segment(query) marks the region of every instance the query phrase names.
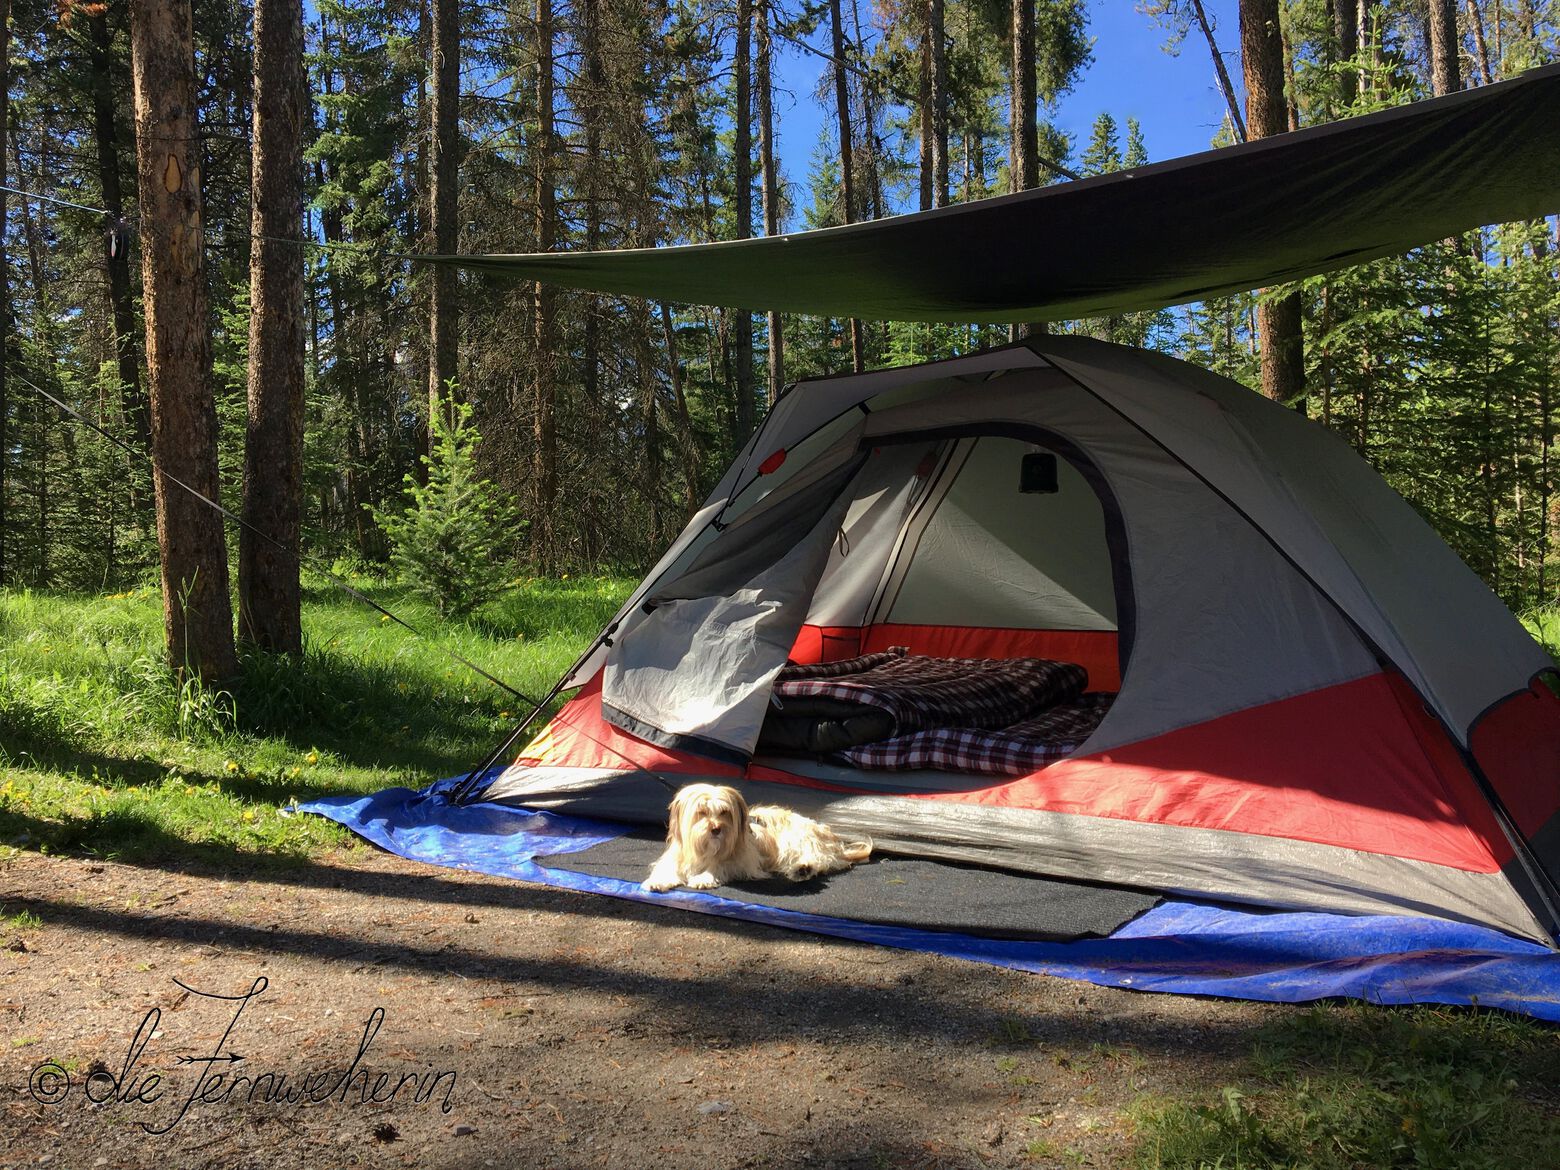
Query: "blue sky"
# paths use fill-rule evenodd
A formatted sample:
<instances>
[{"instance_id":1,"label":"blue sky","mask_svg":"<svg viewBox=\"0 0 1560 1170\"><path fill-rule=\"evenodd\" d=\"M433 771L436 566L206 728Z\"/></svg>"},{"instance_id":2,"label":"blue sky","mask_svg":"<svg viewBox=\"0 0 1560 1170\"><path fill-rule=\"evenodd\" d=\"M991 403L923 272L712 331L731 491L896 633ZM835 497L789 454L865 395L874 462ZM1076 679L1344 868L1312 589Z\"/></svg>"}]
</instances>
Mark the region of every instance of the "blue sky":
<instances>
[{"instance_id":1,"label":"blue sky","mask_svg":"<svg viewBox=\"0 0 1560 1170\"><path fill-rule=\"evenodd\" d=\"M1163 52L1166 32L1137 10L1133 0L1090 0L1089 33L1094 39L1094 61L1073 92L1062 99L1053 119L1075 138L1075 153L1084 149L1094 118L1108 110L1122 126L1130 115L1140 121L1151 160L1158 161L1208 149L1225 110L1201 34L1189 35L1178 57ZM779 83L791 92L776 96L777 136L784 174L799 202L806 188L810 160L826 118L832 135L832 115L810 97L829 63L777 40ZM1238 32L1235 0L1210 0L1204 5L1217 25L1216 35L1233 79L1239 85ZM826 38L816 34L813 40L822 47Z\"/></svg>"}]
</instances>

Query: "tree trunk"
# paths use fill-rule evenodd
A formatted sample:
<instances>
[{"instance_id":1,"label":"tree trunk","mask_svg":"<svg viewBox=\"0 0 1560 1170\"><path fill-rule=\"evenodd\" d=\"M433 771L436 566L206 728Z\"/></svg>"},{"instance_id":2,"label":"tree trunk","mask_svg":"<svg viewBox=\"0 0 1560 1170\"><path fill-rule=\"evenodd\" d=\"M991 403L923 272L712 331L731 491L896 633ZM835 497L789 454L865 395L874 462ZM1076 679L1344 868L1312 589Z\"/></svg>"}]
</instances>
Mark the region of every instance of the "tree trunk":
<instances>
[{"instance_id":1,"label":"tree trunk","mask_svg":"<svg viewBox=\"0 0 1560 1170\"><path fill-rule=\"evenodd\" d=\"M838 130L842 217L844 224L855 223L856 201L854 186L854 155L852 143L852 128L845 62L845 47L840 0L830 0L834 89ZM865 371L864 336L860 320L853 317L848 322L851 344L853 370L858 373Z\"/></svg>"},{"instance_id":2,"label":"tree trunk","mask_svg":"<svg viewBox=\"0 0 1560 1170\"><path fill-rule=\"evenodd\" d=\"M1228 112L1238 141L1245 142L1248 138L1247 126L1243 120L1233 86L1204 9L1201 0L1191 0L1192 8L1200 29L1208 46L1221 92L1224 96ZM1244 0L1241 16L1244 22Z\"/></svg>"},{"instance_id":3,"label":"tree trunk","mask_svg":"<svg viewBox=\"0 0 1560 1170\"><path fill-rule=\"evenodd\" d=\"M773 118L772 53L770 28L771 10L768 0L764 1L757 10L756 77L760 139L762 206L765 236L772 237L780 233L780 198ZM784 385L784 345L782 320L779 312L771 311L766 316L767 337L768 404L772 406Z\"/></svg>"},{"instance_id":4,"label":"tree trunk","mask_svg":"<svg viewBox=\"0 0 1560 1170\"><path fill-rule=\"evenodd\" d=\"M537 281L534 290L535 379L533 385L533 482L535 486L534 553L541 568L550 568L556 554L552 513L556 501L557 474L554 370L556 366L556 307L554 290L546 283ZM536 84L538 126L532 149L535 176L536 250L550 252L556 244L556 201L551 169L555 142L554 117L554 34L552 0L536 0L537 79Z\"/></svg>"},{"instance_id":5,"label":"tree trunk","mask_svg":"<svg viewBox=\"0 0 1560 1170\"><path fill-rule=\"evenodd\" d=\"M7 435L7 421L9 417L7 370L12 357L7 248L8 202L5 188L8 184L6 145L9 133L9 84L10 0L0 0L0 588L8 582L8 569L5 536L8 520L6 504L6 472L10 447Z\"/></svg>"},{"instance_id":6,"label":"tree trunk","mask_svg":"<svg viewBox=\"0 0 1560 1170\"><path fill-rule=\"evenodd\" d=\"M179 671L190 670L207 680L223 680L236 674L227 556L221 515L172 481L173 477L215 502L219 495L216 418L211 382L211 351L203 245L199 130L196 121L192 17L189 4L171 0L135 0L131 7L132 73L138 149L139 217L157 515L165 628L170 666Z\"/></svg>"},{"instance_id":7,"label":"tree trunk","mask_svg":"<svg viewBox=\"0 0 1560 1170\"><path fill-rule=\"evenodd\" d=\"M35 396L31 402L34 425L34 445L37 454L36 527L37 564L31 580L36 587L44 588L50 585L49 564L50 516L49 425L51 408ZM51 360L55 353L52 328L54 317L42 266L42 226L36 221L28 201L24 198L19 205L31 283L36 349ZM12 126L11 144L17 175L26 174L23 162L19 128ZM45 175L49 174L46 129L42 129L39 171ZM38 213L40 218L45 210L40 206ZM44 380L48 381L48 373L41 373ZM56 381L54 390L61 390Z\"/></svg>"},{"instance_id":8,"label":"tree trunk","mask_svg":"<svg viewBox=\"0 0 1560 1170\"><path fill-rule=\"evenodd\" d=\"M444 256L458 251L459 84L460 62L460 25L458 0L432 0L431 90L429 152L429 209L433 251ZM430 416L445 408L451 384L457 377L458 347L457 273L447 265L433 265L430 277L428 395Z\"/></svg>"},{"instance_id":9,"label":"tree trunk","mask_svg":"<svg viewBox=\"0 0 1560 1170\"><path fill-rule=\"evenodd\" d=\"M1034 28L1035 22L1035 0L1011 0L1010 117L1011 152L1010 157L1010 190L1016 192L1030 189L1038 185L1038 134L1036 100Z\"/></svg>"},{"instance_id":10,"label":"tree trunk","mask_svg":"<svg viewBox=\"0 0 1560 1170\"><path fill-rule=\"evenodd\" d=\"M1476 58L1480 71L1481 82L1485 85L1492 84L1493 78L1490 62L1489 49L1486 40L1482 15L1479 10L1476 0L1467 0L1469 21L1475 44Z\"/></svg>"},{"instance_id":11,"label":"tree trunk","mask_svg":"<svg viewBox=\"0 0 1560 1170\"><path fill-rule=\"evenodd\" d=\"M1011 48L1010 74L1010 191L1017 192L1038 187L1038 139L1035 44L1035 0L1012 0L1010 36ZM1009 335L1012 340L1045 333L1045 326L1040 323L1012 325Z\"/></svg>"},{"instance_id":12,"label":"tree trunk","mask_svg":"<svg viewBox=\"0 0 1560 1170\"><path fill-rule=\"evenodd\" d=\"M932 208L933 173L934 169L933 148L932 56L933 52L931 7L939 0L924 0L921 16L921 42L918 57L917 131L918 139L918 209L924 211Z\"/></svg>"},{"instance_id":13,"label":"tree trunk","mask_svg":"<svg viewBox=\"0 0 1560 1170\"><path fill-rule=\"evenodd\" d=\"M1241 0L1240 27L1243 69L1247 95L1246 124L1252 139L1285 133L1289 127L1288 105L1285 98L1282 38L1277 0ZM1256 329L1261 342L1261 389L1265 396L1305 411L1301 294L1291 293L1278 300L1258 303Z\"/></svg>"},{"instance_id":14,"label":"tree trunk","mask_svg":"<svg viewBox=\"0 0 1560 1170\"><path fill-rule=\"evenodd\" d=\"M751 38L753 15L751 0L737 0L736 9L734 80L734 161L736 233L741 240L753 237L752 202L752 149ZM744 308L734 308L732 326L735 372L735 445L740 447L752 433L755 425L755 395L753 361L753 322L751 312Z\"/></svg>"},{"instance_id":15,"label":"tree trunk","mask_svg":"<svg viewBox=\"0 0 1560 1170\"><path fill-rule=\"evenodd\" d=\"M248 377L248 410L242 509L248 526L239 533L239 638L265 651L302 655L299 554L302 490L304 374L304 253L301 245L303 204L301 146L307 96L303 59L302 0L256 0L254 10L253 122L251 168L252 249L250 271L251 306Z\"/></svg>"},{"instance_id":16,"label":"tree trunk","mask_svg":"<svg viewBox=\"0 0 1560 1170\"><path fill-rule=\"evenodd\" d=\"M112 72L112 44L106 13L92 16L88 22L91 44L94 133L101 193L109 221L106 226L111 245L107 259L110 307L122 411L141 449L150 451L150 422L140 377L140 358L135 339L136 330L120 174L120 152Z\"/></svg>"},{"instance_id":17,"label":"tree trunk","mask_svg":"<svg viewBox=\"0 0 1560 1170\"><path fill-rule=\"evenodd\" d=\"M606 163L601 148L601 130L604 117L606 82L602 53L602 0L580 0L581 46L583 81L578 102L584 134L583 174L581 181L585 227L585 249L592 252L601 249L601 201L602 173ZM600 302L596 296L586 293L582 298L582 386L590 409L599 411L601 358Z\"/></svg>"},{"instance_id":18,"label":"tree trunk","mask_svg":"<svg viewBox=\"0 0 1560 1170\"><path fill-rule=\"evenodd\" d=\"M1240 0L1240 37L1246 94L1247 131L1250 138L1263 138L1287 131L1281 32L1277 0Z\"/></svg>"},{"instance_id":19,"label":"tree trunk","mask_svg":"<svg viewBox=\"0 0 1560 1170\"><path fill-rule=\"evenodd\" d=\"M1358 0L1331 0L1333 14L1334 34L1339 62L1351 62L1358 52ZM1353 106L1358 97L1358 74L1350 68L1341 70L1339 76L1341 105L1346 110Z\"/></svg>"},{"instance_id":20,"label":"tree trunk","mask_svg":"<svg viewBox=\"0 0 1560 1170\"><path fill-rule=\"evenodd\" d=\"M945 0L927 0L929 56L929 99L931 107L931 205L934 209L948 203L948 148L949 132L945 18Z\"/></svg>"},{"instance_id":21,"label":"tree trunk","mask_svg":"<svg viewBox=\"0 0 1560 1170\"><path fill-rule=\"evenodd\" d=\"M877 130L878 109L871 75L863 75L860 82L864 137L862 145L863 165L867 185L865 210L867 219L879 219L887 214L882 185ZM854 30L853 49L859 59L865 59L859 12L859 0L852 0L852 21Z\"/></svg>"},{"instance_id":22,"label":"tree trunk","mask_svg":"<svg viewBox=\"0 0 1560 1170\"><path fill-rule=\"evenodd\" d=\"M1461 88L1460 63L1460 40L1457 29L1455 0L1429 0L1428 25L1431 59L1432 92L1436 97L1458 92Z\"/></svg>"},{"instance_id":23,"label":"tree trunk","mask_svg":"<svg viewBox=\"0 0 1560 1170\"><path fill-rule=\"evenodd\" d=\"M1283 28L1281 35L1283 74L1285 81L1285 132L1296 132L1300 127L1300 119L1297 96L1298 88L1296 81L1295 58L1289 31Z\"/></svg>"}]
</instances>

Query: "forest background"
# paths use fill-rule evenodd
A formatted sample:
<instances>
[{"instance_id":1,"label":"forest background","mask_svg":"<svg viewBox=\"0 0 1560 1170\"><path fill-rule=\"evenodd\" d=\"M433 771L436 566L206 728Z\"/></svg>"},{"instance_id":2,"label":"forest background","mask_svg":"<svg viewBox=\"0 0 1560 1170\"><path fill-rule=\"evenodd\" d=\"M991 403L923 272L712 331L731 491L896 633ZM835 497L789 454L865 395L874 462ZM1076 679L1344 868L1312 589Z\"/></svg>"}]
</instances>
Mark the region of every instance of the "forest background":
<instances>
[{"instance_id":1,"label":"forest background","mask_svg":"<svg viewBox=\"0 0 1560 1170\"><path fill-rule=\"evenodd\" d=\"M1094 58L1086 0L517 0L507 4L406 0L319 0L302 9L299 236L304 440L299 502L305 555L343 569L384 566L407 475L425 481L430 410L457 399L480 431L479 468L518 509L487 553L510 574L641 570L671 540L783 385L796 378L943 357L1010 340L1010 327L854 322L592 295L426 267L406 255L647 247L828 227L1152 162L1132 111L1100 112L1086 141L1060 130L1059 110ZM1344 435L1518 613L1552 602L1556 576L1555 397L1560 366L1560 229L1553 218L1486 229L1296 285L1150 313L1036 326L1164 350L1266 390ZM14 375L0 389L0 586L94 591L124 589L153 575L159 554L149 466L61 413L33 390L45 389L133 447L150 446L129 11L123 3L12 0L4 150L12 193L3 207L4 366ZM1560 58L1560 4L1549 0L1242 0L1242 18L1265 8L1278 74L1255 75L1234 24L1197 0L1158 0L1136 6L1223 96L1228 112L1210 147L1498 81ZM189 323L209 337L221 493L234 509L243 489L256 225L251 190L255 79L292 66L255 56L253 11L246 0L193 0L193 31L208 320ZM821 63L818 92L793 95L822 114L796 123L822 126L802 174L795 143L777 153L776 92L788 58Z\"/></svg>"}]
</instances>

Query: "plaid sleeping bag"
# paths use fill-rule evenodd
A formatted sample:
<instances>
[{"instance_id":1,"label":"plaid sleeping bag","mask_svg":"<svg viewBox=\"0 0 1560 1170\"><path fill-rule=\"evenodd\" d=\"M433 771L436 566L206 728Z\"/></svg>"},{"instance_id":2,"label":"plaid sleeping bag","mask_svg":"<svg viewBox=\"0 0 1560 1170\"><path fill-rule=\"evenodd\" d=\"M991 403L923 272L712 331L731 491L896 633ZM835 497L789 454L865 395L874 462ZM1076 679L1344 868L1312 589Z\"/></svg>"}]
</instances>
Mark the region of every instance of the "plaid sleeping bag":
<instances>
[{"instance_id":1,"label":"plaid sleeping bag","mask_svg":"<svg viewBox=\"0 0 1560 1170\"><path fill-rule=\"evenodd\" d=\"M1092 692L996 731L966 727L934 728L845 749L842 755L858 768L873 770L904 770L929 769L1009 776L1026 775L1075 753L1103 720L1115 696L1109 693Z\"/></svg>"},{"instance_id":2,"label":"plaid sleeping bag","mask_svg":"<svg viewBox=\"0 0 1560 1170\"><path fill-rule=\"evenodd\" d=\"M896 737L937 728L1004 728L1054 706L1078 700L1087 683L1087 671L1077 664L1032 658L998 660L933 658L909 654L904 648L897 648L838 662L782 668L772 694L782 709L789 699L821 698L879 708L893 716Z\"/></svg>"}]
</instances>

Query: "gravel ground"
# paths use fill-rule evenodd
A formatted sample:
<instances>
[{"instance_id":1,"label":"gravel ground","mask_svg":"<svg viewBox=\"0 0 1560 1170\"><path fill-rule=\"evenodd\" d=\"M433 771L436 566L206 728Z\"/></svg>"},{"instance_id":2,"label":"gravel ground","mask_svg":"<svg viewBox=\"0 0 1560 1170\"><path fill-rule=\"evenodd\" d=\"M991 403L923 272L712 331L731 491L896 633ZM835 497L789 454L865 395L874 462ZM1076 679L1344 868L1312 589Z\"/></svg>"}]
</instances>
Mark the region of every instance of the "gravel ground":
<instances>
[{"instance_id":1,"label":"gravel ground","mask_svg":"<svg viewBox=\"0 0 1560 1170\"><path fill-rule=\"evenodd\" d=\"M1226 1081L1256 1026L1289 1008L1127 992L425 866L357 846L293 866L153 867L18 854L0 864L0 903L11 922L0 959L0 1166L281 1168L330 1165L448 1167L974 1167L1131 1165L1133 1103L1211 1089Z\"/></svg>"}]
</instances>

